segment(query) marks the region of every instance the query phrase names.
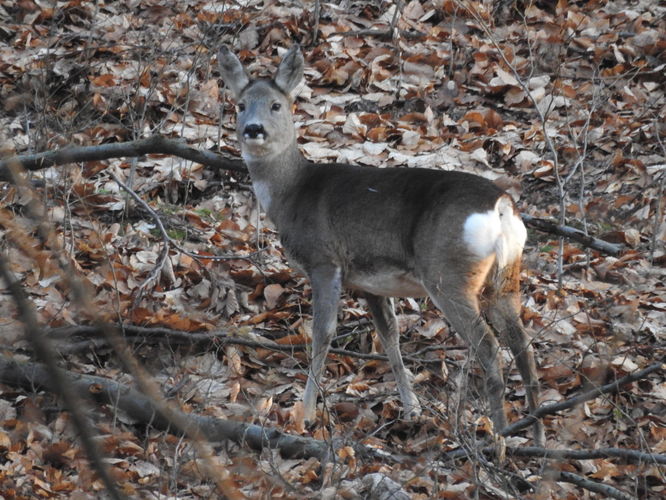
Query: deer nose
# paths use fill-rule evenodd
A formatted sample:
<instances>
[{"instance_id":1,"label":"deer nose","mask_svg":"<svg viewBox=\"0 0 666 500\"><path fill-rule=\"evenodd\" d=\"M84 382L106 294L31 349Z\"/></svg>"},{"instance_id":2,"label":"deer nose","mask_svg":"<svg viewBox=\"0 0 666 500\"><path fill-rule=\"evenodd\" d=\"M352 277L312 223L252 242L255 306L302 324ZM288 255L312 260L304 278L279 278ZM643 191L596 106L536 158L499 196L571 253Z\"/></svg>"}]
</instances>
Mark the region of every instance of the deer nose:
<instances>
[{"instance_id":1,"label":"deer nose","mask_svg":"<svg viewBox=\"0 0 666 500\"><path fill-rule=\"evenodd\" d=\"M259 124L247 124L244 129L244 137L254 139L261 137L265 137L266 133L263 125Z\"/></svg>"}]
</instances>

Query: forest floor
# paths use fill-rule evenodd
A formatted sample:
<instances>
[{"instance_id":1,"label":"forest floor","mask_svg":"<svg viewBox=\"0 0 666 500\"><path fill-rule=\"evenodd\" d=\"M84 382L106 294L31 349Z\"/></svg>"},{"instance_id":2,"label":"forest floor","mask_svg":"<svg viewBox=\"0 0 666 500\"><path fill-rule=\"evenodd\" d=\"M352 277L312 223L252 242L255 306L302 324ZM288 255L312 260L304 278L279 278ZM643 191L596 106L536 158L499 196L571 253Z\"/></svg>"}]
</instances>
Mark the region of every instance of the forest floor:
<instances>
[{"instance_id":1,"label":"forest floor","mask_svg":"<svg viewBox=\"0 0 666 500\"><path fill-rule=\"evenodd\" d=\"M466 170L493 180L514 196L521 213L581 229L622 249L614 256L530 228L524 259L522 319L534 341L544 404L558 403L666 359L666 231L664 191L666 176L666 8L653 0L494 2L439 0L323 3L315 37L314 2L280 0L144 2L0 0L0 159L72 147L112 145L162 134L195 149L238 159L234 105L219 76L215 54L223 43L232 48L255 76L271 76L286 48L300 42L307 65L294 107L300 148L312 161ZM55 360L70 373L99 376L130 386L138 380L102 328L78 328L102 323L123 326L134 355L167 397L187 413L245 422L332 443L329 458L285 458L274 450L253 451L230 442L216 443L213 459L202 457L200 447L106 404L88 412L111 474L125 496L140 498L218 498L221 477L228 477L225 496L239 498L382 498L380 480L398 489L391 498L524 498L528 499L663 498L666 493L666 469L656 458L630 459L610 453L610 447L663 456L666 452L666 384L663 370L569 409L544 416L548 449L602 451L579 458L526 457L512 451L533 445L528 428L506 439L507 457L483 456L480 446L491 439L486 404L476 389L482 373L467 357L467 348L428 299L396 299L404 354L425 412L418 422L403 422L392 372L377 351L367 307L355 294L343 294L338 330L324 380L326 397L315 426L305 428L298 408L306 377L311 295L307 281L289 266L272 225L258 208L245 171L214 168L170 154L125 154L31 169L27 184L0 182L0 256L25 293L51 350L46 359L24 333L28 312L20 311L5 281L0 290L0 357L7 362ZM10 383L0 364L0 498L99 498L105 486L82 449L71 414L54 393ZM508 352L503 352L507 373L506 409L512 422L526 415L523 386ZM131 199L113 177L130 187L146 204ZM468 451L454 460L446 454L459 448ZM6 180L10 162L0 166L0 179ZM170 240L158 231L157 216Z\"/></svg>"}]
</instances>

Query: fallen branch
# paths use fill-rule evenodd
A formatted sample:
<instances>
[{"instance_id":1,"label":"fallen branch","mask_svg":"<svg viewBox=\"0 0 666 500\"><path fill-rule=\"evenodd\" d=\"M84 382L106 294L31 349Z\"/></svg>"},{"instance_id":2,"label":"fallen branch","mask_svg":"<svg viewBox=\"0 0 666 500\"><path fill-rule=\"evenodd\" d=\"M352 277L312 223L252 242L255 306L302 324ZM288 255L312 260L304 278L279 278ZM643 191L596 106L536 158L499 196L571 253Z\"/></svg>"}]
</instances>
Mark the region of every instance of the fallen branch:
<instances>
[{"instance_id":1,"label":"fallen branch","mask_svg":"<svg viewBox=\"0 0 666 500\"><path fill-rule=\"evenodd\" d=\"M507 447L507 454L513 456L558 459L573 459L577 460L600 459L612 458L621 459L627 463L652 464L666 464L666 454L648 453L631 449L617 448L602 448L590 450L558 449L549 449L537 447Z\"/></svg>"},{"instance_id":2,"label":"fallen branch","mask_svg":"<svg viewBox=\"0 0 666 500\"><path fill-rule=\"evenodd\" d=\"M661 370L665 366L660 362L650 365L644 369L569 399L553 404L541 406L532 414L525 417L504 428L499 434L503 436L515 435L518 431L533 424L535 420L581 404L602 395L617 392L625 385L644 378L651 373ZM563 459L620 458L634 462L648 462L666 464L666 455L646 453L631 450L616 448L607 448L596 450L550 450L538 447L507 448L507 453L511 453L517 456L551 458ZM465 448L459 448L442 454L441 460L447 461L460 459L469 457L469 450ZM483 454L493 455L496 451L496 447L488 447L482 450Z\"/></svg>"},{"instance_id":3,"label":"fallen branch","mask_svg":"<svg viewBox=\"0 0 666 500\"><path fill-rule=\"evenodd\" d=\"M310 348L310 344L279 344L269 340L263 341L236 336L224 331L202 333L188 332L160 327L144 327L133 325L125 325L121 327L124 332L126 341L144 344L148 342L169 344L169 346L188 345L204 348L215 348L228 345L235 345L281 352L303 352ZM74 342L59 346L57 350L62 354L73 354L89 348L95 348L108 347L108 342L104 339L96 337L101 334L99 327L92 325L80 325L78 326L58 328L47 331L47 335L54 339L70 339L74 337L86 337L82 341ZM419 354L435 350L466 350L467 346L455 346L437 345L427 347L411 355L403 355L403 360L421 363L442 363L439 359L430 361L420 358ZM389 361L386 355L371 353L364 353L338 348L331 348L328 352L338 355L367 360Z\"/></svg>"},{"instance_id":4,"label":"fallen branch","mask_svg":"<svg viewBox=\"0 0 666 500\"><path fill-rule=\"evenodd\" d=\"M182 141L168 138L159 135L155 135L148 138L125 142L103 144L94 146L68 147L59 150L18 156L0 160L0 181L9 181L13 178L10 172L10 168L22 168L26 170L33 171L68 163L98 161L114 158L143 156L149 154L163 154L175 156L211 167L240 172L246 172L246 168L242 160L227 159L215 153L190 147Z\"/></svg>"},{"instance_id":5,"label":"fallen branch","mask_svg":"<svg viewBox=\"0 0 666 500\"><path fill-rule=\"evenodd\" d=\"M522 220L529 226L546 233L562 236L575 241L586 247L611 255L616 255L620 253L624 247L620 244L615 244L591 236L576 228L569 226L561 225L549 220L535 217L525 214L521 214Z\"/></svg>"},{"instance_id":6,"label":"fallen branch","mask_svg":"<svg viewBox=\"0 0 666 500\"><path fill-rule=\"evenodd\" d=\"M650 453L630 449L618 448L580 449L550 449L539 447L507 447L506 452L507 456L531 458L542 458L562 460L572 459L577 460L602 459L618 459L626 463L649 464L662 464L666 465L666 454ZM454 460L467 457L469 454L469 450L462 448L451 451L445 454L444 460ZM481 451L482 455L493 456L496 451L496 447L484 447Z\"/></svg>"},{"instance_id":7,"label":"fallen branch","mask_svg":"<svg viewBox=\"0 0 666 500\"><path fill-rule=\"evenodd\" d=\"M537 418L541 418L578 405L602 395L618 392L625 385L644 378L648 375L663 369L664 365L660 361L650 365L644 369L630 374L615 381L596 388L569 399L557 403L541 406L532 414L525 417L517 421L503 429L500 434L504 436L514 435L517 431L532 425Z\"/></svg>"},{"instance_id":8,"label":"fallen branch","mask_svg":"<svg viewBox=\"0 0 666 500\"><path fill-rule=\"evenodd\" d=\"M80 394L86 394L93 400L102 404L108 404L125 412L133 419L161 430L183 435L195 433L203 436L210 442L232 441L259 451L265 448L278 449L284 457L307 458L313 457L323 460L329 453L330 443L305 437L290 435L272 428L241 422L180 412L178 420L185 424L185 428L179 428L172 419L164 417L155 405L144 395L138 391L112 380L97 376L78 374L59 369L62 374L67 374L72 389ZM29 390L44 388L51 391L55 390L52 378L48 370L42 364L27 362L19 362L0 355L0 382Z\"/></svg>"},{"instance_id":9,"label":"fallen branch","mask_svg":"<svg viewBox=\"0 0 666 500\"><path fill-rule=\"evenodd\" d=\"M396 29L400 14L402 10L402 6L399 0L395 1L393 16L389 25L386 30L373 29L355 30L347 32L335 32L334 35L351 36L357 36L361 37L374 36L381 38L386 38L390 40L394 39L397 33Z\"/></svg>"},{"instance_id":10,"label":"fallen branch","mask_svg":"<svg viewBox=\"0 0 666 500\"><path fill-rule=\"evenodd\" d=\"M573 473L562 471L560 471L553 479L560 482L568 482L592 492L601 494L608 498L612 498L618 500L633 500L635 497L625 493L615 487L594 481Z\"/></svg>"}]
</instances>

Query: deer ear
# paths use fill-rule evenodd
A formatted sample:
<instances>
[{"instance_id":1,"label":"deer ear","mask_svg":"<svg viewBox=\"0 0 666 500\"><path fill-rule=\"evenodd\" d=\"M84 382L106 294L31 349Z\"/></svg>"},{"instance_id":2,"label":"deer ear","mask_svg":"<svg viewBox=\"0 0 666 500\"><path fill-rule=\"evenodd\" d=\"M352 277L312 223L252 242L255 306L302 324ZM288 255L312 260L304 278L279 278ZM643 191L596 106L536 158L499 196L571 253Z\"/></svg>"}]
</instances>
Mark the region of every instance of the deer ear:
<instances>
[{"instance_id":1,"label":"deer ear","mask_svg":"<svg viewBox=\"0 0 666 500\"><path fill-rule=\"evenodd\" d=\"M303 78L304 59L298 44L294 44L284 56L279 66L273 81L286 95L290 95Z\"/></svg>"},{"instance_id":2,"label":"deer ear","mask_svg":"<svg viewBox=\"0 0 666 500\"><path fill-rule=\"evenodd\" d=\"M227 86L230 88L236 99L238 98L245 87L250 83L250 79L237 56L230 51L228 47L222 46L218 53L218 62L222 78Z\"/></svg>"}]
</instances>

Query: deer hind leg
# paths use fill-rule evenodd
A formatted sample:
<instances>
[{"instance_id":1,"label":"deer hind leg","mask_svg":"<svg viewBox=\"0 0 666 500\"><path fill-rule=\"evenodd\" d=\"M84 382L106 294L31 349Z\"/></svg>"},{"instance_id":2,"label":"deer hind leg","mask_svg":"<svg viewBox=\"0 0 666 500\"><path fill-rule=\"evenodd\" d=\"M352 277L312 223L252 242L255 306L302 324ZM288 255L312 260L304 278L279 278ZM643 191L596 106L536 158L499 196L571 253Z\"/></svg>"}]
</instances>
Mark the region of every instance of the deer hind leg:
<instances>
[{"instance_id":1,"label":"deer hind leg","mask_svg":"<svg viewBox=\"0 0 666 500\"><path fill-rule=\"evenodd\" d=\"M488 286L484 292L483 301L483 311L493 329L499 334L501 339L508 345L512 352L526 389L526 400L531 413L535 411L538 406L539 385L535 359L533 351L530 345L530 340L523 327L520 317L519 272L519 262L516 261L502 270L497 270ZM533 427L534 439L536 446L543 446L545 439L544 429L541 420L536 420Z\"/></svg>"},{"instance_id":2,"label":"deer hind leg","mask_svg":"<svg viewBox=\"0 0 666 500\"><path fill-rule=\"evenodd\" d=\"M405 367L403 362L399 344L399 331L392 300L386 297L382 297L366 293L365 297L372 315L373 321L395 377L405 415L409 418L418 417L421 413L421 406L413 390L411 380L412 376Z\"/></svg>"},{"instance_id":3,"label":"deer hind leg","mask_svg":"<svg viewBox=\"0 0 666 500\"><path fill-rule=\"evenodd\" d=\"M435 304L444 314L457 333L466 341L470 350L470 359L477 359L484 372L485 392L490 408L491 416L496 432L502 430L508 424L504 408L504 394L505 386L503 378L499 344L491 329L480 314L478 294L492 261L488 260L477 267L476 271L469 273L442 277L439 283L427 286L428 293ZM442 269L452 269L445 262Z\"/></svg>"},{"instance_id":4,"label":"deer hind leg","mask_svg":"<svg viewBox=\"0 0 666 500\"><path fill-rule=\"evenodd\" d=\"M335 333L337 325L337 319L338 303L341 291L341 274L339 268L332 266L324 266L314 269L310 274L313 297L312 349L309 372L303 398L304 418L305 422L312 422L315 418L316 403L325 364L331 341Z\"/></svg>"}]
</instances>

